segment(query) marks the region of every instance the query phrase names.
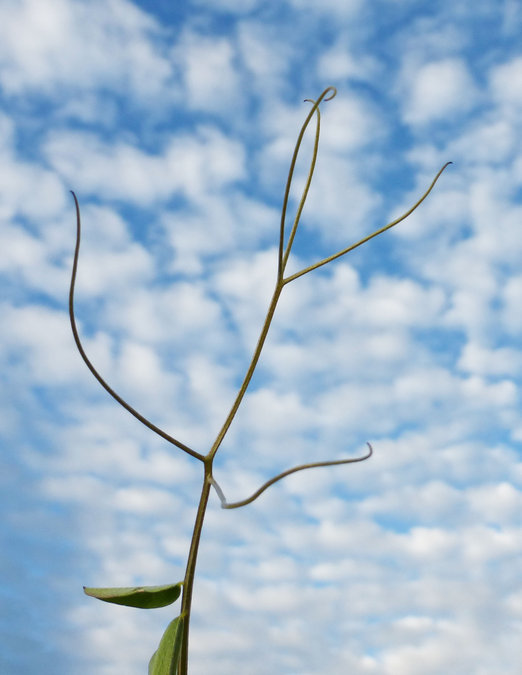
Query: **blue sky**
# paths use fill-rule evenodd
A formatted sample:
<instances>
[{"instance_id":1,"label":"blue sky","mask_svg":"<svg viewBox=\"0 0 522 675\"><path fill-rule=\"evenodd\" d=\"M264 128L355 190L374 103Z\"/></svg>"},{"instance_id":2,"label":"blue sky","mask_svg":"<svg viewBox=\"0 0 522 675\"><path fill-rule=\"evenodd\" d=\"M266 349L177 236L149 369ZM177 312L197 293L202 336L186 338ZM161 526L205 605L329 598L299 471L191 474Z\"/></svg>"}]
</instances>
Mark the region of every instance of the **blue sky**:
<instances>
[{"instance_id":1,"label":"blue sky","mask_svg":"<svg viewBox=\"0 0 522 675\"><path fill-rule=\"evenodd\" d=\"M77 291L77 317L86 350L111 385L147 418L204 454L227 414L252 352L274 285L280 208L293 146L311 99L333 84L338 97L324 104L318 165L291 263L295 270L341 249L395 217L418 199L444 162L453 161L428 199L408 221L354 252L286 287L253 386L217 458L216 475L230 501L245 497L274 474L298 463L360 455L370 440L376 453L365 463L301 473L283 480L245 509L224 512L212 494L201 547L191 635L191 674L318 675L516 674L519 670L522 617L522 417L520 407L522 379L522 7L517 0L446 1L230 0L180 2L111 0L5 0L0 7L0 276L2 289L0 442L2 467L0 672L19 675L137 675L143 673L173 608L145 612L101 604L82 595L82 586L160 584L182 580L201 477L199 464L145 429L101 390L76 353L66 313L75 224L71 188L81 201L84 235ZM307 138L296 176L296 196L312 145Z\"/></svg>"}]
</instances>

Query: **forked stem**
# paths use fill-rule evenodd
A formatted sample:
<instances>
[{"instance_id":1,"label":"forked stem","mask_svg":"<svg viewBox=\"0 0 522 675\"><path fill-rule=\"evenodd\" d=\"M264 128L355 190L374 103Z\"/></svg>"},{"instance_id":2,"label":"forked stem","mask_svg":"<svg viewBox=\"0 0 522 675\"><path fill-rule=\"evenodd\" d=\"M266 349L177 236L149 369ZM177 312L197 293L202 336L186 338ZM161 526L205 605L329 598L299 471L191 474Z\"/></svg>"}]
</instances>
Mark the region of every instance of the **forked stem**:
<instances>
[{"instance_id":1,"label":"forked stem","mask_svg":"<svg viewBox=\"0 0 522 675\"><path fill-rule=\"evenodd\" d=\"M184 627L180 661L176 675L188 675L188 655L189 633L193 588L199 545L211 487L215 488L224 509L240 508L254 501L269 487L288 475L307 469L360 462L372 456L372 446L368 443L369 452L363 456L355 458L310 463L297 466L278 474L264 484L251 496L238 502L228 503L212 472L214 458L225 437L245 395L252 378L263 348L284 286L302 276L346 254L399 223L410 215L427 197L449 162L442 167L425 193L408 211L395 220L352 245L287 277L284 275L313 176L317 158L320 130L320 117L319 106L321 102L331 100L336 94L335 87L327 87L316 101L311 101L312 107L299 133L290 165L283 201L280 228L277 277L274 290L253 355L233 404L208 453L204 456L173 437L152 423L132 407L107 384L90 361L82 345L77 328L74 313L74 294L80 246L81 230L79 203L74 193L77 221L77 234L69 297L69 311L72 330L78 350L90 371L111 396L147 427L172 444L203 463L204 475L183 584L181 614L184 618ZM314 115L316 115L316 128L313 150L307 178L288 239L285 247L285 220L295 167L305 132Z\"/></svg>"},{"instance_id":2,"label":"forked stem","mask_svg":"<svg viewBox=\"0 0 522 675\"><path fill-rule=\"evenodd\" d=\"M344 249L316 263L311 265L292 275L284 279L284 283L286 284L340 257L345 255L374 238L395 226L404 220L416 210L427 197L430 193L443 172L453 162L449 161L443 165L434 178L426 191L412 207L399 217L391 222L355 243Z\"/></svg>"},{"instance_id":3,"label":"forked stem","mask_svg":"<svg viewBox=\"0 0 522 675\"><path fill-rule=\"evenodd\" d=\"M369 452L362 457L306 464L296 466L277 475L265 483L251 496L238 502L228 503L222 490L212 474L212 466L214 458L226 435L238 410L252 378L268 334L282 290L286 284L344 255L396 225L409 216L426 199L443 171L451 162L446 163L439 171L426 191L416 203L403 215L356 243L286 278L284 274L300 220L314 171L317 157L320 128L320 115L318 107L321 101L333 98L337 92L334 87L328 87L314 104L302 127L296 144L289 171L283 202L279 244L279 261L275 287L259 337L251 361L232 407L209 452L205 458L205 480L196 517L196 522L185 580L182 610L187 617L186 632L179 675L188 675L188 630L191 607L192 591L198 548L210 486L214 487L224 509L239 508L252 502L272 485L288 475L307 469L360 462L369 458L373 452L372 446L368 443ZM314 114L318 115L313 153L306 182L286 248L284 244L286 214L294 170L304 134L308 125Z\"/></svg>"}]
</instances>

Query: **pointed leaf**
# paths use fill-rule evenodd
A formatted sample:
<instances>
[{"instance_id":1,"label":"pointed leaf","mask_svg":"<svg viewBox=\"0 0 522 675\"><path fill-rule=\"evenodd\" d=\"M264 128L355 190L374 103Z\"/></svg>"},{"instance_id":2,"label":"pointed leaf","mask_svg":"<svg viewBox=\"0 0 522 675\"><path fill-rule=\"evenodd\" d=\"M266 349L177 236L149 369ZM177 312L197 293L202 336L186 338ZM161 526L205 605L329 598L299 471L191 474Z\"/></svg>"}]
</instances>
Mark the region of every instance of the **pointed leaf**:
<instances>
[{"instance_id":1,"label":"pointed leaf","mask_svg":"<svg viewBox=\"0 0 522 675\"><path fill-rule=\"evenodd\" d=\"M132 607L148 609L163 607L173 603L180 596L182 582L163 586L130 587L116 588L90 588L84 587L85 594L103 601Z\"/></svg>"},{"instance_id":2,"label":"pointed leaf","mask_svg":"<svg viewBox=\"0 0 522 675\"><path fill-rule=\"evenodd\" d=\"M180 659L183 634L183 617L179 616L170 623L163 635L157 650L153 655L149 663L148 671L148 675L176 675Z\"/></svg>"}]
</instances>

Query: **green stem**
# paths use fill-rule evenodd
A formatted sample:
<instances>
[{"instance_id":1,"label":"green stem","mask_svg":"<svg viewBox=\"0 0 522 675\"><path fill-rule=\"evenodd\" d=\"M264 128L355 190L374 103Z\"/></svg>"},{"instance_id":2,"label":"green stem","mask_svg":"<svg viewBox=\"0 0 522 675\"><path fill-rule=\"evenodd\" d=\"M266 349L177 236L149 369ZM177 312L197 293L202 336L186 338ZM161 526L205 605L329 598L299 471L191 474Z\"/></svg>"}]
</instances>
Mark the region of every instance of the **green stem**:
<instances>
[{"instance_id":1,"label":"green stem","mask_svg":"<svg viewBox=\"0 0 522 675\"><path fill-rule=\"evenodd\" d=\"M235 416L251 380L260 357L274 314L284 284L278 279L263 326L256 347L255 351L242 384L230 411L209 452L204 459L211 462L221 444Z\"/></svg>"},{"instance_id":2,"label":"green stem","mask_svg":"<svg viewBox=\"0 0 522 675\"><path fill-rule=\"evenodd\" d=\"M196 516L184 581L181 615L185 617L182 649L178 675L188 675L188 654L189 632L193 587L198 551L207 504L211 487L213 483L212 472L213 459L234 418L248 387L256 367L270 327L280 295L284 285L280 279L278 279L254 353L248 369L232 407L208 454L204 457L204 479Z\"/></svg>"},{"instance_id":3,"label":"green stem","mask_svg":"<svg viewBox=\"0 0 522 675\"><path fill-rule=\"evenodd\" d=\"M189 632L193 586L199 545L210 489L213 484L212 469L213 460L240 406L252 378L266 340L282 290L288 280L284 280L284 272L293 243L314 170L318 147L320 124L320 117L318 107L321 101L334 97L336 92L335 88L327 88L314 104L301 130L294 152L288 177L283 206L280 233L278 270L275 288L255 350L244 378L230 411L213 444L207 455L201 458L204 464L204 479L193 532L184 581L181 614L185 620L185 624L178 675L188 675L188 656ZM310 121L317 112L317 123L312 162L305 187L285 251L284 244L284 224L293 172L304 133Z\"/></svg>"},{"instance_id":4,"label":"green stem","mask_svg":"<svg viewBox=\"0 0 522 675\"><path fill-rule=\"evenodd\" d=\"M244 396L254 372L267 336L283 286L283 284L278 280L255 351L244 379L228 416L208 454L204 457L204 479L196 516L195 522L184 579L181 615L185 617L182 649L178 675L188 675L188 654L189 632L193 587L199 546L207 504L212 483L212 469L213 459L232 422Z\"/></svg>"},{"instance_id":5,"label":"green stem","mask_svg":"<svg viewBox=\"0 0 522 675\"><path fill-rule=\"evenodd\" d=\"M209 496L211 485L209 478L212 472L212 461L209 460L204 462L204 477L201 494L198 506L186 569L184 578L181 614L184 618L184 624L183 639L179 669L179 675L188 675L188 652L189 632L193 587L199 546L205 514Z\"/></svg>"},{"instance_id":6,"label":"green stem","mask_svg":"<svg viewBox=\"0 0 522 675\"><path fill-rule=\"evenodd\" d=\"M320 129L320 119L319 106L321 102L330 100L337 93L334 87L328 87L315 102L311 101L313 105L301 129L294 151L288 176L283 203L280 230L277 277L274 291L254 353L233 405L209 452L203 455L185 445L156 426L140 414L115 392L100 375L84 352L77 329L74 314L74 291L80 244L80 212L76 196L73 192L77 216L77 237L70 288L69 309L73 335L80 353L86 364L98 381L117 401L146 426L183 451L202 462L204 466L204 475L184 579L181 612L184 622L180 662L177 671L177 675L188 675L188 654L189 632L193 587L199 545L211 486L214 485L224 508L236 508L251 502L271 485L286 476L303 469L362 461L371 455L372 449L369 444L369 454L359 458L312 463L298 466L279 474L266 483L248 499L231 504L227 503L221 490L212 477L213 460L240 406L252 378L268 334L282 290L286 284L344 255L402 221L420 205L430 192L447 164L439 172L426 192L417 203L402 216L353 245L306 268L285 278L285 271L314 172L317 157ZM316 130L312 158L307 179L287 243L285 248L285 218L294 171L304 134L315 113L317 117Z\"/></svg>"}]
</instances>

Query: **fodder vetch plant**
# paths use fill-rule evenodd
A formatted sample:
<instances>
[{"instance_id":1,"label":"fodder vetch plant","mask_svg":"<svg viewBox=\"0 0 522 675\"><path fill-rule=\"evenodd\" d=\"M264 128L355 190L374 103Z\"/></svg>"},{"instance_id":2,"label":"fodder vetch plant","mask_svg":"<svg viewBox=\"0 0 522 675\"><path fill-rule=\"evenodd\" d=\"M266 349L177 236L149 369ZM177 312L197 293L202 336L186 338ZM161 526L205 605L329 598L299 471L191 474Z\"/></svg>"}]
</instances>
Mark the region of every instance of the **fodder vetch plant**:
<instances>
[{"instance_id":1,"label":"fodder vetch plant","mask_svg":"<svg viewBox=\"0 0 522 675\"><path fill-rule=\"evenodd\" d=\"M198 551L210 490L215 489L223 509L233 509L245 506L255 500L269 487L286 476L303 470L365 461L372 455L372 446L368 443L367 453L359 457L302 464L275 475L250 496L240 501L229 503L213 475L214 460L241 404L257 365L282 292L287 285L350 252L403 221L425 200L449 162L440 169L426 191L414 205L398 218L351 245L292 274L285 273L311 183L316 163L321 125L320 103L333 99L336 94L335 87L327 87L316 100L306 100L311 104L311 108L300 130L292 157L284 194L279 232L278 264L273 293L252 358L232 406L208 452L204 455L176 439L149 421L114 391L98 372L86 354L81 342L76 325L74 309L74 294L80 247L81 229L79 202L72 192L76 208L77 230L69 297L69 311L72 330L77 347L88 368L109 394L149 429L202 464L203 474L199 500L184 578L174 583L158 586L119 588L83 588L86 594L107 602L147 609L162 607L172 604L181 596L181 607L177 615L168 625L148 666L149 675L188 675L189 635L193 589ZM294 171L305 133L312 119L315 119L315 133L312 155L306 180L291 228L286 227L287 210Z\"/></svg>"}]
</instances>

